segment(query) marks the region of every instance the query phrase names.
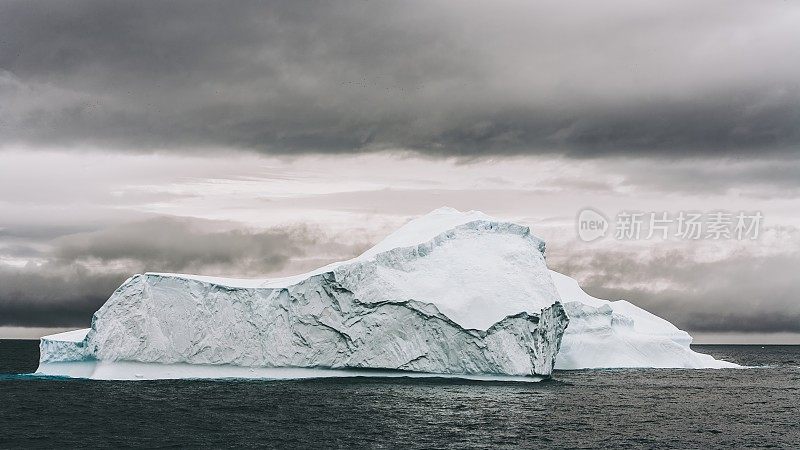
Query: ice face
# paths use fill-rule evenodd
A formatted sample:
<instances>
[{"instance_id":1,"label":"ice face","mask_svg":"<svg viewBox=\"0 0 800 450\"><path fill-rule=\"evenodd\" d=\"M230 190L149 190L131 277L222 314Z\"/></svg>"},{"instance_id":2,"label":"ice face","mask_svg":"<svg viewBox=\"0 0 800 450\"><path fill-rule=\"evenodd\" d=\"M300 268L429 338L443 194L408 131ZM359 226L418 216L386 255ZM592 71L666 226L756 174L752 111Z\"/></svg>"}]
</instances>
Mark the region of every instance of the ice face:
<instances>
[{"instance_id":1,"label":"ice face","mask_svg":"<svg viewBox=\"0 0 800 450\"><path fill-rule=\"evenodd\" d=\"M358 258L295 277L273 280L235 280L171 274L140 274L126 281L94 316L91 328L82 340L63 343L54 336L42 340L42 373L60 373L74 376L131 378L129 373L119 373L129 362L159 364L167 371L176 366L275 368L384 369L455 375L547 376L551 373L567 319L543 259L544 242L532 235L527 227L485 219L482 214L440 210L412 222ZM113 362L118 373L101 371Z\"/></svg>"},{"instance_id":2,"label":"ice face","mask_svg":"<svg viewBox=\"0 0 800 450\"><path fill-rule=\"evenodd\" d=\"M99 360L152 362L157 363L221 364L262 367L300 367L396 369L440 373L531 375L549 373L552 367L552 350L560 337L560 324L565 314L559 305L553 305L541 316L523 313L505 318L485 331L465 329L441 314L434 305L413 300L366 302L357 299L328 273L314 276L289 288L232 288L183 278L148 275L134 277L95 315L95 325L86 338L88 352Z\"/></svg>"}]
</instances>

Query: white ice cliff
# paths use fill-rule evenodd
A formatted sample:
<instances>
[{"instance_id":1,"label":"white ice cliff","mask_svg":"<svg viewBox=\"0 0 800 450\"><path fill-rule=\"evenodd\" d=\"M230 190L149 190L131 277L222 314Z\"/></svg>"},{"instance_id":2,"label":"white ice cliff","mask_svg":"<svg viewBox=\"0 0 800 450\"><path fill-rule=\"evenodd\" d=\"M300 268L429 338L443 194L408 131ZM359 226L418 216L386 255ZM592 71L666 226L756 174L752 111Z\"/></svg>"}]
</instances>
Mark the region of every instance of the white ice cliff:
<instances>
[{"instance_id":1,"label":"white ice cliff","mask_svg":"<svg viewBox=\"0 0 800 450\"><path fill-rule=\"evenodd\" d=\"M531 234L528 227L502 222L475 211L464 213L444 207L405 225L359 257L288 278L252 280L218 278L190 275L148 273L129 278L94 315L91 328L41 338L40 374L110 379L209 377L293 378L311 376L343 376L369 369L371 375L410 375L433 374L480 378L502 376L528 380L549 375L554 367L566 369L613 367L726 367L730 364L691 351L690 336L670 323L624 301L610 302L587 296L571 278L548 270L544 258L544 242Z\"/></svg>"},{"instance_id":2,"label":"white ice cliff","mask_svg":"<svg viewBox=\"0 0 800 450\"><path fill-rule=\"evenodd\" d=\"M532 235L527 227L497 221L477 212L463 213L450 209L441 209L407 224L359 257L298 276L267 280L236 280L187 275L149 273L134 276L118 288L94 316L91 329L42 338L39 373L97 378L146 378L219 376L294 377L300 369L374 369L465 376L549 376L567 320L544 260L544 241Z\"/></svg>"}]
</instances>

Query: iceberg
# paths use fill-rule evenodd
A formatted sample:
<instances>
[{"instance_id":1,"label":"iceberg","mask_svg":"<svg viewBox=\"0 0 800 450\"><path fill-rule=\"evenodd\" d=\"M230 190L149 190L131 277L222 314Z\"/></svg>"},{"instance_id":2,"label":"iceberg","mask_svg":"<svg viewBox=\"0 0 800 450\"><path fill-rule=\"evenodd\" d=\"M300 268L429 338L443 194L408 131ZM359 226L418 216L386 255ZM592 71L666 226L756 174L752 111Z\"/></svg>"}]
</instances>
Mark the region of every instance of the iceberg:
<instances>
[{"instance_id":1,"label":"iceberg","mask_svg":"<svg viewBox=\"0 0 800 450\"><path fill-rule=\"evenodd\" d=\"M329 376L454 376L466 378L534 381L551 375L553 369L642 367L720 368L736 366L690 350L691 336L666 321L623 300L612 302L591 297L571 278L546 268L544 242L524 226L500 221L479 212L441 208L408 223L358 257L296 276L272 279L239 279L163 273L147 273L130 277L93 316L91 328L42 337L38 374L103 379L201 378L295 378Z\"/></svg>"},{"instance_id":2,"label":"iceberg","mask_svg":"<svg viewBox=\"0 0 800 450\"><path fill-rule=\"evenodd\" d=\"M93 316L91 328L42 338L38 374L109 379L130 379L208 377L290 378L361 373L389 375L432 374L443 376L537 380L550 375L568 319L544 261L545 242L530 233L529 227L498 221L478 212L462 213L445 207L408 223L359 257L330 265L302 275L277 279L247 280L149 272L129 278Z\"/></svg>"}]
</instances>

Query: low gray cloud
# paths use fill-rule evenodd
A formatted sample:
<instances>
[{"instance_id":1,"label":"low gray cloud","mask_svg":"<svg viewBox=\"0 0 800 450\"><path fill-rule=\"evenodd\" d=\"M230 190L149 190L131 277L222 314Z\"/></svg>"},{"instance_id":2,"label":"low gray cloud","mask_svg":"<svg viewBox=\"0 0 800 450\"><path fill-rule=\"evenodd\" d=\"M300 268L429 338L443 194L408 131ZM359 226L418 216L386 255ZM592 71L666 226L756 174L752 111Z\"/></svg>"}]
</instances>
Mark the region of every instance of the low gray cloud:
<instances>
[{"instance_id":1,"label":"low gray cloud","mask_svg":"<svg viewBox=\"0 0 800 450\"><path fill-rule=\"evenodd\" d=\"M92 315L128 276L146 271L203 273L207 275L263 277L287 267L292 258L303 257L312 247L316 258L324 257L326 252L349 256L359 248L332 242L318 231L303 227L280 228L258 231L237 229L219 230L222 224L210 221L163 217L155 219L115 226L92 232L74 234L28 244L0 245L0 257L25 257L40 261L17 266L0 263L0 325L25 326L87 326ZM34 249L47 245L46 251ZM321 262L312 258L311 263Z\"/></svg>"},{"instance_id":2,"label":"low gray cloud","mask_svg":"<svg viewBox=\"0 0 800 450\"><path fill-rule=\"evenodd\" d=\"M800 136L800 63L788 56L800 52L796 20L800 7L794 2L768 1L733 5L718 1L531 3L454 4L447 2L346 2L302 4L295 2L184 2L154 3L84 0L67 4L30 0L3 2L0 6L0 136L5 143L35 146L95 146L111 149L169 149L196 151L225 147L284 154L408 149L431 155L482 155L560 153L578 157L618 155L681 156L796 157Z\"/></svg>"},{"instance_id":3,"label":"low gray cloud","mask_svg":"<svg viewBox=\"0 0 800 450\"><path fill-rule=\"evenodd\" d=\"M89 326L92 314L106 301L109 296L130 274L124 272L93 272L79 264L62 265L48 264L42 266L32 265L20 268L7 266L0 264L0 325L21 326L67 326L84 327Z\"/></svg>"},{"instance_id":4,"label":"low gray cloud","mask_svg":"<svg viewBox=\"0 0 800 450\"><path fill-rule=\"evenodd\" d=\"M261 277L287 269L295 258L306 258L303 268L291 266L291 272L306 270L355 255L367 247L366 243L346 244L317 230L301 227L249 230L237 228L233 224L203 220L160 217L26 244L0 244L0 257L18 257L38 261L15 267L0 263L0 325L29 326L86 326L92 314L127 276L145 271L185 272L224 276ZM800 261L799 253L759 253L743 250L721 259L705 262L693 248L666 250L655 248L645 252L628 249L587 249L583 246L559 245L549 252L549 264L556 270L576 277L587 292L601 298L627 300L673 322L679 327L693 331L782 332L800 332L800 281L795 274ZM787 229L786 244L790 246L797 230Z\"/></svg>"},{"instance_id":5,"label":"low gray cloud","mask_svg":"<svg viewBox=\"0 0 800 450\"><path fill-rule=\"evenodd\" d=\"M0 228L0 239L35 239L37 240L73 234L95 230L97 227L92 227L86 224L76 225L66 225L35 223L27 223L23 225L13 225Z\"/></svg>"},{"instance_id":6,"label":"low gray cloud","mask_svg":"<svg viewBox=\"0 0 800 450\"><path fill-rule=\"evenodd\" d=\"M595 251L586 257L562 257L554 265L554 270L575 276L585 291L599 298L627 300L673 322L678 327L692 331L781 332L800 332L800 283L795 270L800 266L800 254L758 255L748 251L743 251L719 260L701 263L692 251L648 252L647 256L627 251Z\"/></svg>"},{"instance_id":7,"label":"low gray cloud","mask_svg":"<svg viewBox=\"0 0 800 450\"><path fill-rule=\"evenodd\" d=\"M188 271L206 269L213 266L226 268L225 272L243 275L272 272L284 266L291 256L302 255L308 247L314 243L317 236L306 228L279 229L256 232L238 230L222 231L206 231L202 229L205 221L173 218L157 218L149 220L112 227L95 232L68 236L56 239L53 254L57 261L65 262L95 260L105 263L117 261L132 261L150 271Z\"/></svg>"},{"instance_id":8,"label":"low gray cloud","mask_svg":"<svg viewBox=\"0 0 800 450\"><path fill-rule=\"evenodd\" d=\"M781 160L742 161L738 160L692 160L671 164L661 164L657 170L650 170L653 162L640 160L621 162L614 168L613 163L607 164L622 177L623 187L632 187L642 191L682 193L680 194L725 194L735 189L742 195L759 198L797 198L800 193L800 160L789 161Z\"/></svg>"}]
</instances>

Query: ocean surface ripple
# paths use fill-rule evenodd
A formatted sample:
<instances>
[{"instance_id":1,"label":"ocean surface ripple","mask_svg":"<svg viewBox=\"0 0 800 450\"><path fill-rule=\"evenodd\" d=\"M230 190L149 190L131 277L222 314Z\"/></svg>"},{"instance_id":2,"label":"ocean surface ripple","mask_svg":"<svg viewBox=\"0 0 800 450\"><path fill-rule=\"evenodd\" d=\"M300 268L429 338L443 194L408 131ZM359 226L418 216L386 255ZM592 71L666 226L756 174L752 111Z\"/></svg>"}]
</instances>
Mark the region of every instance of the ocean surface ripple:
<instances>
[{"instance_id":1,"label":"ocean surface ripple","mask_svg":"<svg viewBox=\"0 0 800 450\"><path fill-rule=\"evenodd\" d=\"M607 447L619 448L756 447L799 448L798 410L800 395L800 346L693 346L696 350L755 368L712 370L612 370L557 371L551 380L539 383L476 382L448 379L411 379L359 378L288 381L207 381L194 380L119 382L36 378L17 375L35 370L38 357L37 341L1 340L0 349L0 447L158 447L369 447L373 448L512 447L566 448Z\"/></svg>"}]
</instances>

